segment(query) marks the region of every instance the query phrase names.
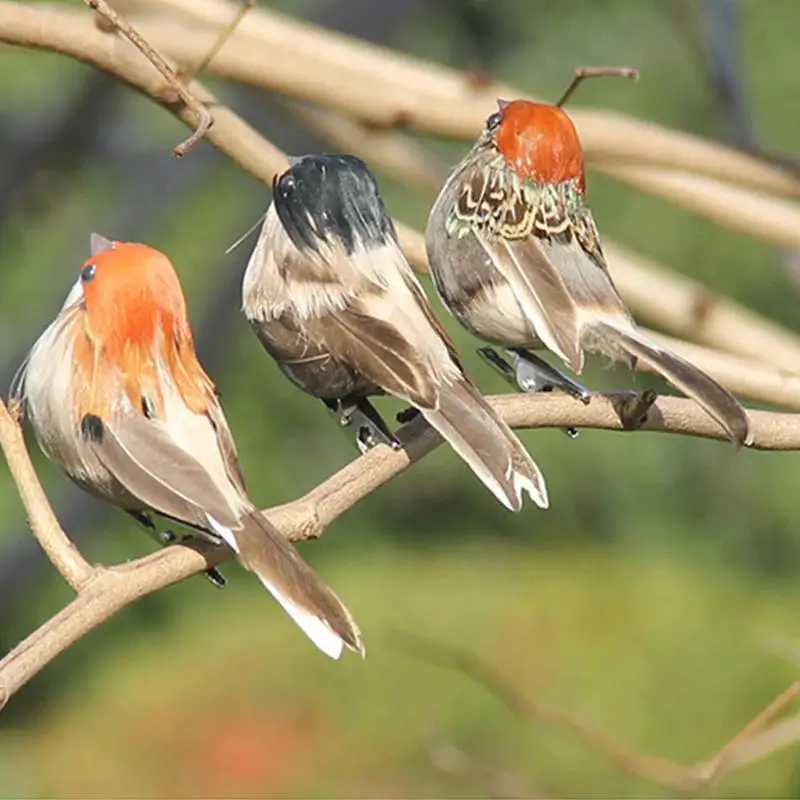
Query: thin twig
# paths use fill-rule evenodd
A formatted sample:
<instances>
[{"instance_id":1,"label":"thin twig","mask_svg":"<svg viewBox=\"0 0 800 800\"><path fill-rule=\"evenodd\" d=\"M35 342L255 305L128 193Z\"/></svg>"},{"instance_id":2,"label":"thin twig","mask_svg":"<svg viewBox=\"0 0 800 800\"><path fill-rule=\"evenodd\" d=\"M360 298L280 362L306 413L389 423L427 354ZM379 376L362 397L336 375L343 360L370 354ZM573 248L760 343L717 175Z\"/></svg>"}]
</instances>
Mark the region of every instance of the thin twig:
<instances>
[{"instance_id":1,"label":"thin twig","mask_svg":"<svg viewBox=\"0 0 800 800\"><path fill-rule=\"evenodd\" d=\"M770 362L800 375L800 337L685 278L644 260L612 243L606 243L606 251L618 285L634 312L678 335L690 335L701 342ZM165 102L159 83L149 69L129 59L122 59L106 46L107 38L79 16L61 9L28 7L0 0L0 40L28 46L50 49L92 63L151 96L188 124L194 124L195 117L183 107L177 109ZM209 140L247 171L269 186L274 174L289 167L285 156L239 117L224 106L215 105L215 125L208 133ZM413 265L422 272L427 268L424 241L418 233L398 225L402 244ZM204 103L216 103L213 96L195 83L194 91ZM395 158L405 146L401 139L388 140ZM676 141L665 154L678 159L682 150ZM263 12L257 8L244 22L240 31L246 28ZM702 159L712 159L719 148L710 144ZM316 41L325 42L327 34L315 32ZM636 127L632 122L627 133L636 139ZM199 9L208 8L208 0L197 0ZM286 23L287 30L295 30L297 23ZM241 45L234 52L241 56ZM381 140L372 140L379 147Z\"/></svg>"},{"instance_id":2,"label":"thin twig","mask_svg":"<svg viewBox=\"0 0 800 800\"><path fill-rule=\"evenodd\" d=\"M195 116L195 129L191 136L174 148L174 154L180 158L202 139L215 120L207 107L195 97L181 78L162 55L123 17L119 14L104 0L84 0L85 4L103 17L113 28L121 33L136 47L164 78L170 87L185 105Z\"/></svg>"},{"instance_id":3,"label":"thin twig","mask_svg":"<svg viewBox=\"0 0 800 800\"><path fill-rule=\"evenodd\" d=\"M214 44L200 61L190 70L181 70L181 76L187 86L206 69L239 25L255 3L255 0L241 0L241 5L235 16L225 28L220 33Z\"/></svg>"},{"instance_id":4,"label":"thin twig","mask_svg":"<svg viewBox=\"0 0 800 800\"><path fill-rule=\"evenodd\" d=\"M762 710L723 747L717 754L705 763L696 765L693 769L698 783L698 788L706 789L721 776L740 765L734 759L746 746L754 741L757 735L762 733L767 726L773 720L800 696L800 682L796 682L782 692L766 707Z\"/></svg>"},{"instance_id":5,"label":"thin twig","mask_svg":"<svg viewBox=\"0 0 800 800\"><path fill-rule=\"evenodd\" d=\"M602 77L616 77L635 80L639 80L639 72L634 68L612 67L581 67L575 69L572 80L555 105L557 107L563 107L581 83L588 79Z\"/></svg>"},{"instance_id":6,"label":"thin twig","mask_svg":"<svg viewBox=\"0 0 800 800\"><path fill-rule=\"evenodd\" d=\"M446 137L472 140L478 134L487 116L495 110L495 98L528 96L519 89L505 85L489 85L476 90L462 72L315 27L260 6L249 14L237 33L237 49L227 49L211 67L216 74L269 89L289 97L343 112L376 128L408 127ZM576 108L569 111L579 131L589 165L614 175L615 164L648 164L695 172L749 188L791 197L800 197L800 180L783 169L712 141L605 110ZM167 7L204 26L226 24L231 6L214 0L140 0L140 6ZM184 60L190 49L199 50L201 34L170 23L142 21L148 32L166 51Z\"/></svg>"},{"instance_id":7,"label":"thin twig","mask_svg":"<svg viewBox=\"0 0 800 800\"><path fill-rule=\"evenodd\" d=\"M711 760L688 766L660 757L640 753L622 744L600 729L572 715L525 696L508 682L499 672L471 654L403 631L395 636L399 649L418 660L462 674L492 694L513 712L528 719L537 720L573 736L588 748L603 755L620 770L676 791L696 793L709 788L715 782L744 763L734 759L770 722L800 696L800 682L794 684L782 692L722 747ZM768 750L760 756L769 755Z\"/></svg>"}]
</instances>

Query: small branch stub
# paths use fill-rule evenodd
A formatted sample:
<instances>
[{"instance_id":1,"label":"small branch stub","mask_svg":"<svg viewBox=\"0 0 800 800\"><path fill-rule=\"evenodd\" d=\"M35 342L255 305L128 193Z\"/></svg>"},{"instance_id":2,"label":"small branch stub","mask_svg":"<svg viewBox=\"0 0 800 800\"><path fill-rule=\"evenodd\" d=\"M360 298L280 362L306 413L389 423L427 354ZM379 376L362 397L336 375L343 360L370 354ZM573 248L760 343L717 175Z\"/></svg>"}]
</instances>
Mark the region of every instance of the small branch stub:
<instances>
[{"instance_id":1,"label":"small branch stub","mask_svg":"<svg viewBox=\"0 0 800 800\"><path fill-rule=\"evenodd\" d=\"M583 67L576 68L573 79L555 106L561 108L567 101L582 82L586 79L600 77L618 77L627 79L638 80L639 76L639 72L635 68L619 67Z\"/></svg>"},{"instance_id":2,"label":"small branch stub","mask_svg":"<svg viewBox=\"0 0 800 800\"><path fill-rule=\"evenodd\" d=\"M208 108L193 95L179 75L159 52L123 17L104 0L84 0L85 4L99 15L107 23L108 29L118 31L135 46L165 79L169 87L177 97L196 117L195 129L189 137L173 149L176 157L182 157L203 138L215 120Z\"/></svg>"}]
</instances>

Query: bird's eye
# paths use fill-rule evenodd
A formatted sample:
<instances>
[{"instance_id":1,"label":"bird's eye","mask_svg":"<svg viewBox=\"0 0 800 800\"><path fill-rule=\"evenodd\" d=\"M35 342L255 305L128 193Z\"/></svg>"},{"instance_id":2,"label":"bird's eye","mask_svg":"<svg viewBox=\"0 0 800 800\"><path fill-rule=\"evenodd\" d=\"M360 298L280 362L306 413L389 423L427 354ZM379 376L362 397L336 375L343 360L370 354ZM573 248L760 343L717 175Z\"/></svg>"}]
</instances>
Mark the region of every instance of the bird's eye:
<instances>
[{"instance_id":1,"label":"bird's eye","mask_svg":"<svg viewBox=\"0 0 800 800\"><path fill-rule=\"evenodd\" d=\"M283 197L287 197L296 187L296 180L294 175L288 172L280 178L278 186L280 192Z\"/></svg>"},{"instance_id":2,"label":"bird's eye","mask_svg":"<svg viewBox=\"0 0 800 800\"><path fill-rule=\"evenodd\" d=\"M493 132L497 130L502 122L503 118L501 112L495 112L486 120L485 127L488 132Z\"/></svg>"},{"instance_id":3,"label":"bird's eye","mask_svg":"<svg viewBox=\"0 0 800 800\"><path fill-rule=\"evenodd\" d=\"M88 264L82 269L80 274L80 278L83 283L86 283L90 281L95 277L96 271L96 264Z\"/></svg>"}]
</instances>

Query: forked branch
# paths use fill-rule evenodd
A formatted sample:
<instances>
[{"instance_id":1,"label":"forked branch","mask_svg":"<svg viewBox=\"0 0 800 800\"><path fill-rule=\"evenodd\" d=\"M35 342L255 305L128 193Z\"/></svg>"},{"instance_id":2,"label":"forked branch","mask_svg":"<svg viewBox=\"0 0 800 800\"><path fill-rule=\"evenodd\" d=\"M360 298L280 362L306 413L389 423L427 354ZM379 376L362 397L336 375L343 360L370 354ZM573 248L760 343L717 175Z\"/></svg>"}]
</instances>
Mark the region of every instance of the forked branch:
<instances>
[{"instance_id":1,"label":"forked branch","mask_svg":"<svg viewBox=\"0 0 800 800\"><path fill-rule=\"evenodd\" d=\"M108 24L112 31L118 31L134 45L165 79L169 87L192 113L195 117L195 129L189 137L174 148L174 154L180 158L202 139L215 120L206 106L188 89L187 85L159 51L150 44L129 22L104 0L84 0L85 4L101 16ZM203 63L205 66L223 42L218 43ZM164 97L167 101L171 98Z\"/></svg>"},{"instance_id":2,"label":"forked branch","mask_svg":"<svg viewBox=\"0 0 800 800\"><path fill-rule=\"evenodd\" d=\"M79 594L70 604L0 661L0 698L8 699L62 651L132 601L231 558L227 549L206 544L176 545L140 559L114 567L92 567L82 559L57 522L32 468L17 418L0 401L0 442L18 486L34 533L55 566ZM380 445L357 459L299 499L263 512L292 541L318 538L343 513L441 444L441 438L418 417L397 433L404 446L397 450ZM488 398L493 407L513 428L576 427L626 431L619 409L632 395L628 392L593 397L588 406L562 395L505 395ZM723 431L692 401L662 396L651 407L641 429L723 440L727 437ZM751 413L755 450L800 450L800 416L755 411Z\"/></svg>"}]
</instances>

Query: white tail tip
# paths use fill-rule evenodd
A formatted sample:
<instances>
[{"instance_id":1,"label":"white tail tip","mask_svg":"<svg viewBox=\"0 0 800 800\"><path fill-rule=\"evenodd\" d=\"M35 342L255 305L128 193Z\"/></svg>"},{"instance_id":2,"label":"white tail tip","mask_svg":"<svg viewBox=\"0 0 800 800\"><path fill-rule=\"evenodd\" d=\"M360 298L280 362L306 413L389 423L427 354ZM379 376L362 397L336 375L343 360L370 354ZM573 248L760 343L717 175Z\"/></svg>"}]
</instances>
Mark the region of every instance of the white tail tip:
<instances>
[{"instance_id":1,"label":"white tail tip","mask_svg":"<svg viewBox=\"0 0 800 800\"><path fill-rule=\"evenodd\" d=\"M260 578L262 583L274 598L315 645L326 655L335 660L339 659L342 653L344 645L342 638L327 625L321 618L299 608L290 602L272 585Z\"/></svg>"},{"instance_id":2,"label":"white tail tip","mask_svg":"<svg viewBox=\"0 0 800 800\"><path fill-rule=\"evenodd\" d=\"M519 472L515 472L513 476L513 484L521 505L522 501L523 491L527 493L534 503L540 508L545 509L549 509L549 498L544 480L540 477L540 481L538 485L528 477Z\"/></svg>"}]
</instances>

